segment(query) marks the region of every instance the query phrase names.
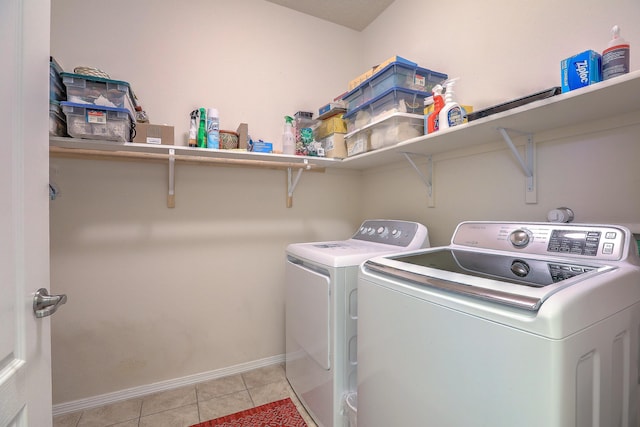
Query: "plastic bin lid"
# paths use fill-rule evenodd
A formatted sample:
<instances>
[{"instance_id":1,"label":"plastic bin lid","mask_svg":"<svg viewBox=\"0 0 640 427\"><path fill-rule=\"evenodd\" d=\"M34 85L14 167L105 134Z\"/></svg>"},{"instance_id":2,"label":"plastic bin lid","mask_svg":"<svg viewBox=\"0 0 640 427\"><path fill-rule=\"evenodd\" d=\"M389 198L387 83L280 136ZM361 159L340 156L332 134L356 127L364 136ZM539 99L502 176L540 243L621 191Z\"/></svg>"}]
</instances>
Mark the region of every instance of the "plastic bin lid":
<instances>
[{"instance_id":1,"label":"plastic bin lid","mask_svg":"<svg viewBox=\"0 0 640 427\"><path fill-rule=\"evenodd\" d=\"M368 107L394 91L397 92L402 92L410 94L415 95L426 97L432 96L432 92L423 92L396 86L394 86L369 101L350 111L343 116L344 120L349 118L361 110Z\"/></svg>"},{"instance_id":2,"label":"plastic bin lid","mask_svg":"<svg viewBox=\"0 0 640 427\"><path fill-rule=\"evenodd\" d=\"M115 84L119 84L127 86L132 103L134 107L138 105L136 96L133 90L128 82L119 80L108 79L95 76L87 75L65 72L60 73L61 78L68 77L88 80L91 81L98 82Z\"/></svg>"},{"instance_id":3,"label":"plastic bin lid","mask_svg":"<svg viewBox=\"0 0 640 427\"><path fill-rule=\"evenodd\" d=\"M108 106L104 106L92 104L75 103L66 101L61 101L59 105L63 106L77 107L94 110L110 111L119 112L126 112L133 121L134 119L132 112L125 108L112 107Z\"/></svg>"},{"instance_id":4,"label":"plastic bin lid","mask_svg":"<svg viewBox=\"0 0 640 427\"><path fill-rule=\"evenodd\" d=\"M117 84L121 84L130 87L129 83L125 81L109 79L104 78L95 76L80 74L65 72L59 73L63 77L68 77L82 79L97 82Z\"/></svg>"}]
</instances>

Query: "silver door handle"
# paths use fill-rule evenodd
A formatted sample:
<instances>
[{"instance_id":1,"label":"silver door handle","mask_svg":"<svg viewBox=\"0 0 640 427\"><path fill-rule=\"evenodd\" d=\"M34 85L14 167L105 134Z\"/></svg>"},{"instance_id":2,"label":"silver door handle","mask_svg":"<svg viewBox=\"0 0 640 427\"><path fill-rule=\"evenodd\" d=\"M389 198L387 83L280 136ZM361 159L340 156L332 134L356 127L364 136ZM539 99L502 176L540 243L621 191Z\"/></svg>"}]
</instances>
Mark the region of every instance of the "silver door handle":
<instances>
[{"instance_id":1,"label":"silver door handle","mask_svg":"<svg viewBox=\"0 0 640 427\"><path fill-rule=\"evenodd\" d=\"M40 318L49 316L56 312L59 306L67 302L67 297L65 294L57 295L49 295L46 288L40 288L35 294L34 298L33 309L37 318Z\"/></svg>"}]
</instances>

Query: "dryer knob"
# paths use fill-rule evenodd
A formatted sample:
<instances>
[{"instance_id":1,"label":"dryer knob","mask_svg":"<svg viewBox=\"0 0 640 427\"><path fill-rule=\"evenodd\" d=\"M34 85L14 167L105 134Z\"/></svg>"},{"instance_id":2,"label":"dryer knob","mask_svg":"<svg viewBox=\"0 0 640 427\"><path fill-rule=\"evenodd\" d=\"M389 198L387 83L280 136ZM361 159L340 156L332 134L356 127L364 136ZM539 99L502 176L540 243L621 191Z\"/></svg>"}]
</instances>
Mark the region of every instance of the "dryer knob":
<instances>
[{"instance_id":1,"label":"dryer knob","mask_svg":"<svg viewBox=\"0 0 640 427\"><path fill-rule=\"evenodd\" d=\"M514 247L518 248L522 248L527 246L533 238L532 234L529 230L525 229L518 229L514 231L509 235L510 241Z\"/></svg>"}]
</instances>

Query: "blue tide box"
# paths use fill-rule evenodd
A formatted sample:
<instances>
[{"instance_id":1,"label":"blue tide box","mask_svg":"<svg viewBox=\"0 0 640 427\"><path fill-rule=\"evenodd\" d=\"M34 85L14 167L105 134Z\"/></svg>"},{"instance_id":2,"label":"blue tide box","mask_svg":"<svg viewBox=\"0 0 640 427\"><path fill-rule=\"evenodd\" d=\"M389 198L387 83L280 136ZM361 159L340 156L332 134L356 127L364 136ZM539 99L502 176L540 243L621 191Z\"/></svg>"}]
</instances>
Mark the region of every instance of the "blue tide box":
<instances>
[{"instance_id":1,"label":"blue tide box","mask_svg":"<svg viewBox=\"0 0 640 427\"><path fill-rule=\"evenodd\" d=\"M588 50L581 53L561 61L561 89L563 93L602 81L601 72L601 55L593 50Z\"/></svg>"}]
</instances>

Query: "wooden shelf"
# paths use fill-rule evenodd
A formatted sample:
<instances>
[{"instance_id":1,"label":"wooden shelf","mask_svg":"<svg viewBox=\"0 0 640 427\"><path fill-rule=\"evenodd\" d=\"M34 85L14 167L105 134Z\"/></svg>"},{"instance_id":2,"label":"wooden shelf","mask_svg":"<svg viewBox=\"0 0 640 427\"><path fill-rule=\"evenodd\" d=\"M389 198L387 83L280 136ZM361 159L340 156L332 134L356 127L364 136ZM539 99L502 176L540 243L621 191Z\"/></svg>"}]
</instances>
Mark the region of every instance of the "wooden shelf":
<instances>
[{"instance_id":1,"label":"wooden shelf","mask_svg":"<svg viewBox=\"0 0 640 427\"><path fill-rule=\"evenodd\" d=\"M139 161L166 162L172 154L176 162L190 164L205 164L225 166L237 166L285 170L291 168L319 172L324 172L326 166L341 161L337 159L332 159L285 155L276 155L265 153L253 153L244 151L226 150L214 150L181 146L157 145L134 143L122 143L94 140L54 137L50 137L50 157L56 157L86 159L96 159L126 161Z\"/></svg>"},{"instance_id":2,"label":"wooden shelf","mask_svg":"<svg viewBox=\"0 0 640 427\"><path fill-rule=\"evenodd\" d=\"M517 130L522 133L532 134L621 115L640 110L640 70L616 78L509 110L486 117L458 126L408 140L392 146L354 156L343 160L336 166L354 169L366 169L401 160L404 153L431 155L484 144L502 140L498 128Z\"/></svg>"},{"instance_id":3,"label":"wooden shelf","mask_svg":"<svg viewBox=\"0 0 640 427\"><path fill-rule=\"evenodd\" d=\"M415 138L384 148L341 159L257 153L235 150L215 150L177 146L109 142L52 137L50 141L50 153L52 157L133 161L170 162L170 196L173 188L173 163L178 163L261 168L287 170L287 206L291 206L292 194L303 171L323 172L327 168L340 168L364 170L399 161L405 158L417 169L409 156L429 156L436 154L486 144L504 139L520 162L527 180L534 182L535 166L530 159L535 158L533 139L535 133L571 126L623 115L640 110L638 99L640 92L640 70L626 75L499 113L458 126ZM527 134L528 138L525 159L521 158L508 133ZM535 188L528 188L526 196L528 203L535 203L537 199ZM427 184L431 188L431 176L422 176ZM294 180L293 170L298 172Z\"/></svg>"},{"instance_id":4,"label":"wooden shelf","mask_svg":"<svg viewBox=\"0 0 640 427\"><path fill-rule=\"evenodd\" d=\"M408 140L398 144L343 159L282 155L229 150L213 150L180 146L168 146L131 143L120 143L52 137L50 146L65 149L82 149L94 151L116 151L130 153L141 153L168 154L168 149L175 149L175 156L180 156L180 161L211 163L210 159L229 160L234 159L246 161L238 164L249 167L295 168L308 162L308 169L333 167L353 169L367 169L403 159L403 153L430 155L484 144L501 140L498 128L511 129L530 134L616 116L640 110L638 99L640 92L640 70L616 78L499 113L458 126ZM52 150L53 155L60 157L72 155L69 150ZM108 157L107 153L95 155Z\"/></svg>"},{"instance_id":5,"label":"wooden shelf","mask_svg":"<svg viewBox=\"0 0 640 427\"><path fill-rule=\"evenodd\" d=\"M285 170L287 174L287 183L286 206L292 208L293 194L303 171L316 172L325 172L324 164L330 164L335 159L326 159L286 155L275 155L264 153L250 153L241 151L225 150L213 150L178 146L141 144L137 143L122 143L68 138L50 137L50 157L56 158L90 159L124 161L134 161L164 163L168 164L169 170L167 206L171 208L175 207L175 178L174 169L176 163L190 164L213 165L229 167L246 167L281 170ZM297 176L293 176L293 170L297 170Z\"/></svg>"}]
</instances>

